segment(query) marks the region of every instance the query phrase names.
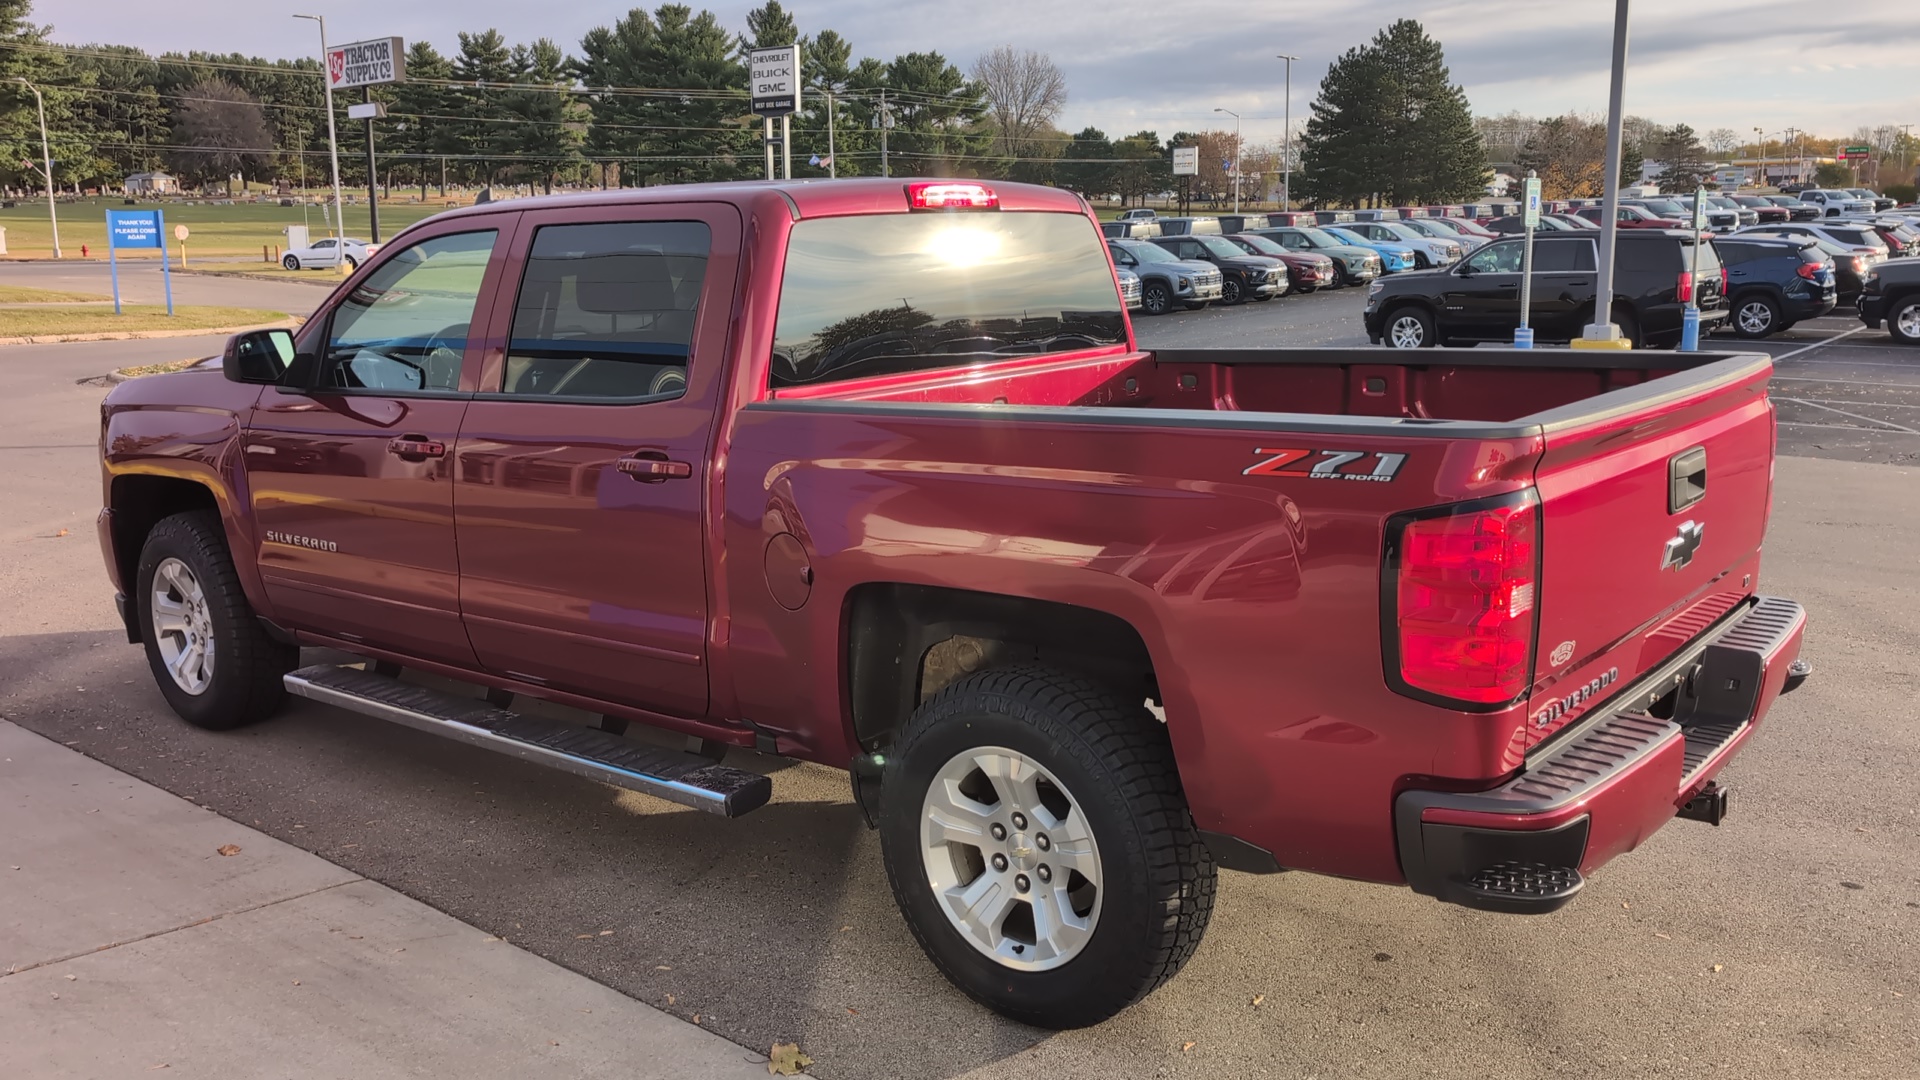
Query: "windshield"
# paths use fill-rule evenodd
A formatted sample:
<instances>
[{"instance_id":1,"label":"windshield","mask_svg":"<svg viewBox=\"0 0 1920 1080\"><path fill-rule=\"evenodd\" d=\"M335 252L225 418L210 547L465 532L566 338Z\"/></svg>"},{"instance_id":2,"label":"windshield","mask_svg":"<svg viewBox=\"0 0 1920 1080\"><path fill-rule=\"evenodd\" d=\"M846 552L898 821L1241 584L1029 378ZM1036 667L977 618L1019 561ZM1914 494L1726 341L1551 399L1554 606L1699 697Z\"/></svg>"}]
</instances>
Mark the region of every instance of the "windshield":
<instances>
[{"instance_id":1,"label":"windshield","mask_svg":"<svg viewBox=\"0 0 1920 1080\"><path fill-rule=\"evenodd\" d=\"M777 388L1125 343L1126 322L1115 279L1100 251L1102 239L1087 217L1065 212L882 214L800 220L791 229L774 335L771 382Z\"/></svg>"},{"instance_id":2,"label":"windshield","mask_svg":"<svg viewBox=\"0 0 1920 1080\"><path fill-rule=\"evenodd\" d=\"M1721 196L1710 196L1707 200L1708 205L1724 209L1740 209L1740 206L1731 199Z\"/></svg>"},{"instance_id":3,"label":"windshield","mask_svg":"<svg viewBox=\"0 0 1920 1080\"><path fill-rule=\"evenodd\" d=\"M1388 223L1384 227L1389 234L1401 240L1424 240L1428 238L1421 234L1419 230L1406 223Z\"/></svg>"},{"instance_id":4,"label":"windshield","mask_svg":"<svg viewBox=\"0 0 1920 1080\"><path fill-rule=\"evenodd\" d=\"M1266 237L1253 234L1239 234L1232 238L1236 242L1252 252L1275 257L1285 254L1287 249L1281 245Z\"/></svg>"},{"instance_id":5,"label":"windshield","mask_svg":"<svg viewBox=\"0 0 1920 1080\"><path fill-rule=\"evenodd\" d=\"M1114 245L1132 255L1141 263L1171 263L1181 261L1171 252L1157 244L1137 241L1119 242Z\"/></svg>"},{"instance_id":6,"label":"windshield","mask_svg":"<svg viewBox=\"0 0 1920 1080\"><path fill-rule=\"evenodd\" d=\"M1686 214L1686 208L1677 202L1669 200L1654 200L1638 203L1641 207L1650 211L1659 216L1674 216Z\"/></svg>"},{"instance_id":7,"label":"windshield","mask_svg":"<svg viewBox=\"0 0 1920 1080\"><path fill-rule=\"evenodd\" d=\"M1340 228L1329 228L1324 231L1338 243L1343 243L1362 246L1390 243L1385 241L1374 241L1355 233L1350 233Z\"/></svg>"},{"instance_id":8,"label":"windshield","mask_svg":"<svg viewBox=\"0 0 1920 1080\"><path fill-rule=\"evenodd\" d=\"M1307 239L1313 247L1324 248L1343 246L1352 246L1352 242L1334 235L1324 230L1316 228L1303 228L1298 230L1299 234Z\"/></svg>"},{"instance_id":9,"label":"windshield","mask_svg":"<svg viewBox=\"0 0 1920 1080\"><path fill-rule=\"evenodd\" d=\"M1208 235L1199 235L1191 238L1198 242L1207 250L1216 256L1226 258L1240 258L1246 254L1222 236Z\"/></svg>"}]
</instances>

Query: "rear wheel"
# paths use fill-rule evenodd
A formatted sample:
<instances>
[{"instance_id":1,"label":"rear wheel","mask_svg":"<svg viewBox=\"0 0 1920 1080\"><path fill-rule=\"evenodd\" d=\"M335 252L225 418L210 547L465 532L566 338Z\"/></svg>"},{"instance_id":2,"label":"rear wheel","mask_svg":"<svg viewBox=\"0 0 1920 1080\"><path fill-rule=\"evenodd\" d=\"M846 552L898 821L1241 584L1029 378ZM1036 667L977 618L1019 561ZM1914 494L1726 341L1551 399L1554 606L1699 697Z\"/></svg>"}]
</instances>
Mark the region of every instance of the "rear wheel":
<instances>
[{"instance_id":1,"label":"rear wheel","mask_svg":"<svg viewBox=\"0 0 1920 1080\"><path fill-rule=\"evenodd\" d=\"M1742 338L1755 339L1764 338L1780 331L1781 317L1778 305L1764 295L1755 294L1740 298L1734 305L1732 327L1735 333Z\"/></svg>"},{"instance_id":2,"label":"rear wheel","mask_svg":"<svg viewBox=\"0 0 1920 1080\"><path fill-rule=\"evenodd\" d=\"M1226 276L1223 281L1221 302L1228 306L1238 305L1247 299L1247 293L1241 281L1231 276Z\"/></svg>"},{"instance_id":3,"label":"rear wheel","mask_svg":"<svg viewBox=\"0 0 1920 1080\"><path fill-rule=\"evenodd\" d=\"M1910 296L1898 300L1890 307L1887 322L1890 334L1895 341L1908 345L1920 345L1920 296Z\"/></svg>"},{"instance_id":4,"label":"rear wheel","mask_svg":"<svg viewBox=\"0 0 1920 1080\"><path fill-rule=\"evenodd\" d=\"M286 699L281 677L297 664L298 648L272 640L255 617L237 578L218 516L208 511L174 515L159 522L145 540L138 569L136 594L145 623L142 634L150 667L163 696L178 715L194 726L216 730L234 728L272 715Z\"/></svg>"},{"instance_id":5,"label":"rear wheel","mask_svg":"<svg viewBox=\"0 0 1920 1080\"><path fill-rule=\"evenodd\" d=\"M356 259L350 256L345 256L344 261L349 271L357 270L358 263Z\"/></svg>"},{"instance_id":6,"label":"rear wheel","mask_svg":"<svg viewBox=\"0 0 1920 1080\"><path fill-rule=\"evenodd\" d=\"M980 672L947 686L920 708L890 752L881 791L880 832L889 880L903 916L930 959L961 991L1006 1016L1044 1028L1081 1027L1108 1019L1175 975L1196 950L1211 914L1216 868L1193 826L1165 730L1139 703L1078 675L1031 667Z\"/></svg>"},{"instance_id":7,"label":"rear wheel","mask_svg":"<svg viewBox=\"0 0 1920 1080\"><path fill-rule=\"evenodd\" d=\"M1437 344L1438 339L1431 315L1420 307L1402 307L1389 313L1385 320L1384 342L1392 348L1409 349L1431 347Z\"/></svg>"},{"instance_id":8,"label":"rear wheel","mask_svg":"<svg viewBox=\"0 0 1920 1080\"><path fill-rule=\"evenodd\" d=\"M1173 303L1172 290L1163 282L1149 281L1143 284L1142 292L1141 309L1148 315L1164 315L1172 309Z\"/></svg>"}]
</instances>

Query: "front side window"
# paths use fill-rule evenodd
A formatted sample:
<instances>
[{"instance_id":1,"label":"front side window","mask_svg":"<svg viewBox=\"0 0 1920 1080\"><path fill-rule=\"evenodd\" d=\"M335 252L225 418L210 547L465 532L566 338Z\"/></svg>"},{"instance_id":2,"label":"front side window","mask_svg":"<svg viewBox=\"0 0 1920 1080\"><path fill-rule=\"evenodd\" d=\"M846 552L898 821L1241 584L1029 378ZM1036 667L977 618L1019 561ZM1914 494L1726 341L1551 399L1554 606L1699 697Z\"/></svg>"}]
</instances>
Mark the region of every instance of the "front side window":
<instances>
[{"instance_id":1,"label":"front side window","mask_svg":"<svg viewBox=\"0 0 1920 1080\"><path fill-rule=\"evenodd\" d=\"M1083 215L1047 212L899 213L810 219L794 224L789 242L773 348L771 382L776 388L1122 344L1126 341L1125 317L1114 276L1099 256L1100 235ZM1146 262L1151 244L1127 242L1124 247Z\"/></svg>"},{"instance_id":2,"label":"front side window","mask_svg":"<svg viewBox=\"0 0 1920 1080\"><path fill-rule=\"evenodd\" d=\"M1593 271L1596 267L1595 248L1590 240L1567 240L1550 242L1536 245L1533 270L1544 273Z\"/></svg>"},{"instance_id":3,"label":"front side window","mask_svg":"<svg viewBox=\"0 0 1920 1080\"><path fill-rule=\"evenodd\" d=\"M408 247L382 263L333 310L317 384L323 388L393 392L451 392L458 388L460 369L479 293L497 233L491 230L434 237Z\"/></svg>"},{"instance_id":4,"label":"front side window","mask_svg":"<svg viewBox=\"0 0 1920 1080\"><path fill-rule=\"evenodd\" d=\"M685 392L694 327L711 247L711 229L703 222L613 222L545 226L536 231L516 300L501 393L545 397L634 400L676 398Z\"/></svg>"},{"instance_id":5,"label":"front side window","mask_svg":"<svg viewBox=\"0 0 1920 1080\"><path fill-rule=\"evenodd\" d=\"M1489 245L1469 258L1464 265L1473 272L1480 274L1503 273L1518 273L1521 267L1522 243L1505 242Z\"/></svg>"}]
</instances>

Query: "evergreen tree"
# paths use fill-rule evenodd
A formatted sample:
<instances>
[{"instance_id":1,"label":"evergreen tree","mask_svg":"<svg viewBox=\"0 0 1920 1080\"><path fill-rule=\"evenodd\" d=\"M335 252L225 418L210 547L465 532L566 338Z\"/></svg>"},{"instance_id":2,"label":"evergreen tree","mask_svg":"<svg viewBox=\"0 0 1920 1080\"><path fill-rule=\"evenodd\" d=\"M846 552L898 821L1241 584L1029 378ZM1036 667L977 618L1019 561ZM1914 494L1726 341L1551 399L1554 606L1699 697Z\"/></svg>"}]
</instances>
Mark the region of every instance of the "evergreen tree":
<instances>
[{"instance_id":1,"label":"evergreen tree","mask_svg":"<svg viewBox=\"0 0 1920 1080\"><path fill-rule=\"evenodd\" d=\"M828 30L801 41L803 91L801 115L795 118L796 156L828 155L828 108L831 100L833 128L832 149L837 159L835 171L840 175L850 176L878 170L862 158L877 142L871 129L860 124L860 115L847 94L852 85L851 44L834 31ZM805 175L826 175L828 168L807 166ZM796 175L802 175L802 163L796 159Z\"/></svg>"},{"instance_id":2,"label":"evergreen tree","mask_svg":"<svg viewBox=\"0 0 1920 1080\"><path fill-rule=\"evenodd\" d=\"M1058 183L1091 198L1117 193L1117 171L1113 163L1114 147L1112 140L1100 129L1088 126L1075 135L1063 154L1066 159L1057 168Z\"/></svg>"},{"instance_id":3,"label":"evergreen tree","mask_svg":"<svg viewBox=\"0 0 1920 1080\"><path fill-rule=\"evenodd\" d=\"M587 135L586 153L599 158L628 159L618 168L621 185L640 178L636 160L648 153L646 133L639 127L645 119L646 100L640 94L614 92L615 87L641 87L651 85L644 66L654 46L655 30L651 15L643 9L634 8L610 27L597 27L588 31L581 42L582 57L576 62L576 74L587 90L593 123Z\"/></svg>"},{"instance_id":4,"label":"evergreen tree","mask_svg":"<svg viewBox=\"0 0 1920 1080\"><path fill-rule=\"evenodd\" d=\"M96 177L103 164L95 150L96 134L84 125L78 106L84 99L76 74L63 54L36 50L45 43L52 28L31 23L31 0L0 0L0 183L43 190L41 128L33 90L14 81L24 77L40 90L44 103L48 141L54 161L54 182L66 190Z\"/></svg>"},{"instance_id":5,"label":"evergreen tree","mask_svg":"<svg viewBox=\"0 0 1920 1080\"><path fill-rule=\"evenodd\" d=\"M1113 184L1123 203L1138 200L1143 201L1146 197L1169 189L1173 182L1170 153L1164 149L1156 131L1144 130L1113 143Z\"/></svg>"},{"instance_id":6,"label":"evergreen tree","mask_svg":"<svg viewBox=\"0 0 1920 1080\"><path fill-rule=\"evenodd\" d=\"M459 153L456 111L449 89L441 84L453 78L453 64L428 41L413 41L407 47L407 81L397 84L391 111L390 134L385 144L391 153L406 155L404 170L419 186L421 200L427 200L429 184L437 184L441 177L440 158Z\"/></svg>"},{"instance_id":7,"label":"evergreen tree","mask_svg":"<svg viewBox=\"0 0 1920 1080\"><path fill-rule=\"evenodd\" d=\"M749 11L746 16L748 32L739 39L739 49L743 62L749 50L757 48L769 48L796 44L801 40L796 22L777 0L768 0L763 6Z\"/></svg>"},{"instance_id":8,"label":"evergreen tree","mask_svg":"<svg viewBox=\"0 0 1920 1080\"><path fill-rule=\"evenodd\" d=\"M541 38L529 46L516 49L516 63L525 70L524 83L530 88L509 94L506 107L515 120L515 151L527 160L526 167L542 180L546 193L551 193L556 177L577 175L585 161L581 153L591 115L590 107L571 93L573 63L552 40Z\"/></svg>"},{"instance_id":9,"label":"evergreen tree","mask_svg":"<svg viewBox=\"0 0 1920 1080\"><path fill-rule=\"evenodd\" d=\"M1672 192L1693 192L1713 170L1706 158L1706 150L1693 129L1685 123L1661 130L1649 148L1649 154L1665 168L1654 180L1662 190Z\"/></svg>"},{"instance_id":10,"label":"evergreen tree","mask_svg":"<svg viewBox=\"0 0 1920 1080\"><path fill-rule=\"evenodd\" d=\"M1638 184L1645 162L1644 156L1639 146L1623 142L1621 152L1621 161L1618 182L1622 188Z\"/></svg>"},{"instance_id":11,"label":"evergreen tree","mask_svg":"<svg viewBox=\"0 0 1920 1080\"><path fill-rule=\"evenodd\" d=\"M893 119L890 150L903 156L904 169L894 168L895 175L941 175L959 172L961 159L985 152L989 137L979 123L986 109L980 90L938 52L916 52L899 55L884 69Z\"/></svg>"},{"instance_id":12,"label":"evergreen tree","mask_svg":"<svg viewBox=\"0 0 1920 1080\"><path fill-rule=\"evenodd\" d=\"M641 57L641 68L649 77L639 85L674 89L672 94L656 93L642 97L635 119L652 130L646 133L652 160L640 163L640 174L674 183L734 179L747 170L746 158L754 142L745 123L741 91L746 82L746 69L738 58L737 38L726 31L709 10L695 14L685 5L669 4L655 10L652 35Z\"/></svg>"},{"instance_id":13,"label":"evergreen tree","mask_svg":"<svg viewBox=\"0 0 1920 1080\"><path fill-rule=\"evenodd\" d=\"M517 57L496 29L477 33L460 32L458 36L460 48L451 65L456 84L450 97L461 120L454 125L459 141L490 187L513 165L510 156L517 148L518 135L514 128L514 118L506 104L506 88L522 79L525 56Z\"/></svg>"},{"instance_id":14,"label":"evergreen tree","mask_svg":"<svg viewBox=\"0 0 1920 1080\"><path fill-rule=\"evenodd\" d=\"M1296 181L1304 193L1321 202L1355 202L1378 197L1394 203L1448 202L1473 197L1484 188L1488 173L1485 151L1463 90L1452 82L1441 46L1415 21L1402 19L1379 33L1369 44L1351 49L1332 66L1321 85L1303 140L1304 175Z\"/></svg>"}]
</instances>

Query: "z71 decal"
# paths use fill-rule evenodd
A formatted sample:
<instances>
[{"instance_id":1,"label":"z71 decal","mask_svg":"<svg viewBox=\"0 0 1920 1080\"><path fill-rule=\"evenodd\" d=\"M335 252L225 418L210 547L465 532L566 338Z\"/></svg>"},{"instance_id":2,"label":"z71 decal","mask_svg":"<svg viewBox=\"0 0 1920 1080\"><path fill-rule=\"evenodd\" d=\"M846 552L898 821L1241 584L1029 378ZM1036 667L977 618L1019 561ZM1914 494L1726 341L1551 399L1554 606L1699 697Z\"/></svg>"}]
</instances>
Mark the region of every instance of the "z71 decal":
<instances>
[{"instance_id":1,"label":"z71 decal","mask_svg":"<svg viewBox=\"0 0 1920 1080\"><path fill-rule=\"evenodd\" d=\"M1368 453L1355 451L1259 448L1253 452L1265 458L1242 471L1245 476L1276 476L1373 482L1392 482L1407 456L1397 453Z\"/></svg>"}]
</instances>

